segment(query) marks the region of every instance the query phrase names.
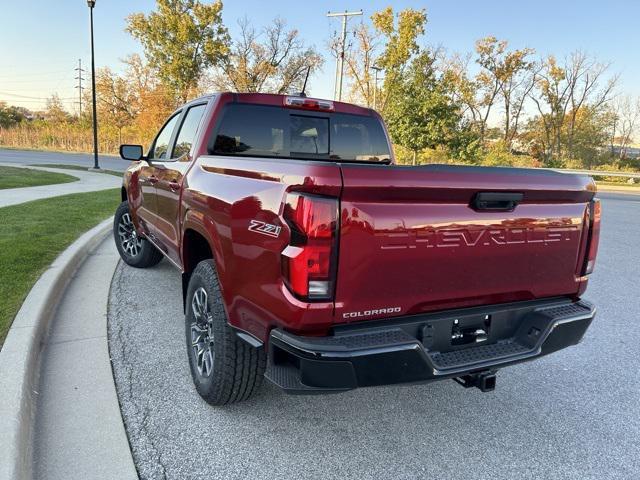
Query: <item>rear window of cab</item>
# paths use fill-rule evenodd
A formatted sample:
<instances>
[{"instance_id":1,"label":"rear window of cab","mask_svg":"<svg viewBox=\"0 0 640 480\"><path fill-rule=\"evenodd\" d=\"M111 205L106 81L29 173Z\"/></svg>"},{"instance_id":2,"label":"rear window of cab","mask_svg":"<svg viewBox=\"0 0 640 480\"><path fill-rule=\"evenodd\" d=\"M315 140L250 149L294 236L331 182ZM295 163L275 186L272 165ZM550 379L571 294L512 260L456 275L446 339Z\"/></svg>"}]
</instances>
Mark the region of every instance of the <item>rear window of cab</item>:
<instances>
[{"instance_id":1,"label":"rear window of cab","mask_svg":"<svg viewBox=\"0 0 640 480\"><path fill-rule=\"evenodd\" d=\"M209 141L208 148L210 154L230 156L251 156L285 158L375 162L388 162L390 158L389 148L383 128L379 120L374 117L346 114L308 111L269 106L246 104L229 104L225 108L219 125Z\"/></svg>"}]
</instances>

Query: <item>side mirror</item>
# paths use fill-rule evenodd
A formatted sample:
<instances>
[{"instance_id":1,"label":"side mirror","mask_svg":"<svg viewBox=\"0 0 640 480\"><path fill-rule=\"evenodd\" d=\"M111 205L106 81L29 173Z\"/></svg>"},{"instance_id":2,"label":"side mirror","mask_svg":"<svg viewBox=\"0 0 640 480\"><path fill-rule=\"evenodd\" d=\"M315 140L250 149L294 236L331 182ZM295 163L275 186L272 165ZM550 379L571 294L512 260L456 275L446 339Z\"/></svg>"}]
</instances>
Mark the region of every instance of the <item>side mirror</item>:
<instances>
[{"instance_id":1,"label":"side mirror","mask_svg":"<svg viewBox=\"0 0 640 480\"><path fill-rule=\"evenodd\" d=\"M133 145L125 144L120 146L119 151L121 158L125 160L136 161L142 160L144 156L143 153L143 147L140 145Z\"/></svg>"}]
</instances>

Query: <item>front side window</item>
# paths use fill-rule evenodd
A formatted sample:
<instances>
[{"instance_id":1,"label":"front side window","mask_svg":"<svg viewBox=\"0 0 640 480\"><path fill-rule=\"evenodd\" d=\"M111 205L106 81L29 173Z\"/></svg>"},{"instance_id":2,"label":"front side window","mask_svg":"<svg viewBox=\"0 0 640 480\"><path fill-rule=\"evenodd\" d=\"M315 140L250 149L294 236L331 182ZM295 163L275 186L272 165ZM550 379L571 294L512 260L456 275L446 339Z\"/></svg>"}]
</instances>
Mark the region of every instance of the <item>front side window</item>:
<instances>
[{"instance_id":1,"label":"front side window","mask_svg":"<svg viewBox=\"0 0 640 480\"><path fill-rule=\"evenodd\" d=\"M196 136L206 105L202 104L189 108L183 121L176 139L171 158L178 158L189 153Z\"/></svg>"},{"instance_id":2,"label":"front side window","mask_svg":"<svg viewBox=\"0 0 640 480\"><path fill-rule=\"evenodd\" d=\"M210 154L237 156L264 156L268 157L355 161L373 161L384 162L390 160L389 146L382 126L379 120L374 117L346 114L303 112L298 110L267 106L244 104L231 104L226 107L217 132L209 141L208 149Z\"/></svg>"},{"instance_id":3,"label":"front side window","mask_svg":"<svg viewBox=\"0 0 640 480\"><path fill-rule=\"evenodd\" d=\"M151 152L150 150L149 158L159 160L167 158L169 144L173 132L179 117L179 113L177 113L168 120L158 134L155 140Z\"/></svg>"}]
</instances>

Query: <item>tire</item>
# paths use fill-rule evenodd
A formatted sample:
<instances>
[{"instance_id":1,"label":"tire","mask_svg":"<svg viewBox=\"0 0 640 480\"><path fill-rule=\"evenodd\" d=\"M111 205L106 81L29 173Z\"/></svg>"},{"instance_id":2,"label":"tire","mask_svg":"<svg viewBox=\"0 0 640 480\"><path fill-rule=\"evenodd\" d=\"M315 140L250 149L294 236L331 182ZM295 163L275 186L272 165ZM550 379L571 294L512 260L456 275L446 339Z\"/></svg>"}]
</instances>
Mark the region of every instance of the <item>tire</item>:
<instances>
[{"instance_id":1,"label":"tire","mask_svg":"<svg viewBox=\"0 0 640 480\"><path fill-rule=\"evenodd\" d=\"M210 404L216 406L234 403L248 399L258 390L262 383L266 364L266 355L263 348L255 348L237 337L233 330L228 324L213 260L204 260L197 265L190 278L186 298L185 328L187 348L191 373L194 384L201 397Z\"/></svg>"},{"instance_id":2,"label":"tire","mask_svg":"<svg viewBox=\"0 0 640 480\"><path fill-rule=\"evenodd\" d=\"M119 205L114 216L113 233L117 249L122 260L130 266L138 268L145 268L153 266L159 263L163 259L163 254L156 249L154 245L144 238L138 235L132 222L127 201L124 201Z\"/></svg>"}]
</instances>

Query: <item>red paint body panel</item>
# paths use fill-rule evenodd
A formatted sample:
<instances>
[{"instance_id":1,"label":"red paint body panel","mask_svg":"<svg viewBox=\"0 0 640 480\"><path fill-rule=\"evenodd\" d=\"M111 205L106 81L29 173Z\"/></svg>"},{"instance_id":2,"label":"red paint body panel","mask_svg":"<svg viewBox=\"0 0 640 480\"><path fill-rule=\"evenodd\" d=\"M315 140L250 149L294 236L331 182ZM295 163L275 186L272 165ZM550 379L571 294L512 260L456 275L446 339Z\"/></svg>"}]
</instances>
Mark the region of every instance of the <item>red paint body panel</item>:
<instances>
[{"instance_id":1,"label":"red paint body panel","mask_svg":"<svg viewBox=\"0 0 640 480\"><path fill-rule=\"evenodd\" d=\"M151 238L175 264L187 272L190 248L185 235L190 229L206 239L213 253L230 324L266 342L273 327L310 335L325 335L333 324L445 309L560 296L577 297L585 290L587 277L581 274L587 247L588 206L596 191L593 182L587 177L521 169L439 166L408 167L301 160L208 155L207 143L226 102L243 102L282 106L285 96L223 93L211 98L190 155L179 162L134 162L124 178L134 221L141 232ZM290 244L291 229L282 216L287 193L296 191L337 198L340 206L335 296L332 301L305 302L295 298L283 281L281 252ZM477 211L470 206L477 192L521 192L524 198L513 211ZM379 116L371 110L334 101L335 112ZM265 235L248 228L254 220L277 228L278 235ZM155 173L157 184L149 186L148 177ZM180 189L167 187L178 182ZM384 309L379 315L370 311Z\"/></svg>"}]
</instances>

